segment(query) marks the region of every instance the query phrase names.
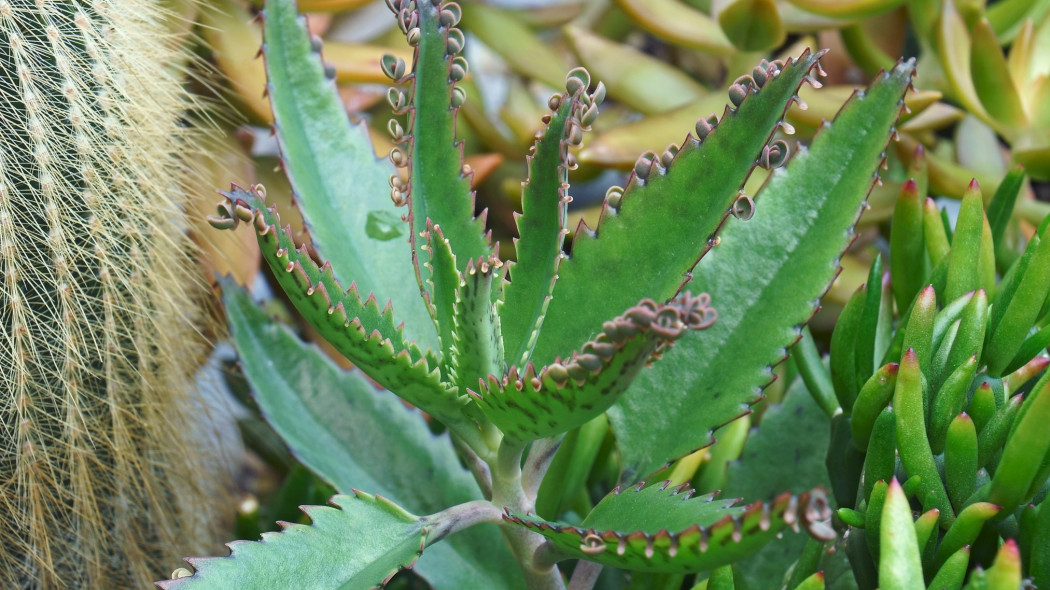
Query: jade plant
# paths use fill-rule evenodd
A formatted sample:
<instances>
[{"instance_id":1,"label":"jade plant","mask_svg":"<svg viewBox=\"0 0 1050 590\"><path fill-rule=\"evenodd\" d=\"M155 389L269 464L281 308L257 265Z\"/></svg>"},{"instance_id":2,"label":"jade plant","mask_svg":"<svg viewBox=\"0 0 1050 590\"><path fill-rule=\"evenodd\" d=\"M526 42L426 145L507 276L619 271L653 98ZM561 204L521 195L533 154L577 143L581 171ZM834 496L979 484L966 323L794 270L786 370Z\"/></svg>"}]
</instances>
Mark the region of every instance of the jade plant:
<instances>
[{"instance_id":1,"label":"jade plant","mask_svg":"<svg viewBox=\"0 0 1050 590\"><path fill-rule=\"evenodd\" d=\"M223 296L241 363L263 413L298 459L339 491L327 507L304 507L310 524L292 524L257 541L235 541L230 557L189 559L162 588L373 588L409 568L437 588L565 588L593 588L603 567L663 577L702 572L708 587L732 587L732 566L783 535L803 530L820 543L837 537L831 507L851 508L823 488L722 499L711 493L696 494L665 468L713 442L714 430L749 413L827 290L881 165L911 80L912 62L898 64L855 95L812 141L789 157L791 128L782 119L804 82L819 87L819 53L760 63L729 86L729 103L721 116L701 117L681 144L640 156L625 186L609 188L597 227L566 228L574 155L602 102L605 88L581 68L570 71L529 151L514 262L501 260L474 205L471 177L456 136L457 115L466 95L457 84L468 74L456 3L388 0L414 53L412 64L391 55L382 66L396 84L387 97L399 115L387 127L396 143L387 160L377 160L363 125L350 122L334 90L332 77L292 0L267 0L262 14L267 85L282 162L309 232L309 245L282 224L263 187L231 188L210 220L217 229L251 229L279 287L309 325L357 367L344 372L279 324L227 280ZM557 501L585 485L560 447L602 446L608 432L617 449L616 488L583 512L568 511ZM775 169L757 196L742 191L755 166ZM822 575L813 573L791 587L822 587Z\"/></svg>"},{"instance_id":2,"label":"jade plant","mask_svg":"<svg viewBox=\"0 0 1050 590\"><path fill-rule=\"evenodd\" d=\"M972 570L966 588L1018 589L1025 578L1037 588L1050 587L1050 502L1046 501L1050 471L1050 378L1045 350L1050 343L1047 308L1050 285L1046 221L1038 228L1019 257L1005 257L1007 224L1024 178L1021 167L1005 176L986 208L976 181L964 197L954 227L925 193L927 182L922 151L915 156L914 178L904 184L894 215L887 270L877 257L867 281L847 303L832 334L828 369L823 365L807 335L795 356L803 380L832 423L826 460L838 514L848 529L846 549L858 588L961 588Z\"/></svg>"}]
</instances>

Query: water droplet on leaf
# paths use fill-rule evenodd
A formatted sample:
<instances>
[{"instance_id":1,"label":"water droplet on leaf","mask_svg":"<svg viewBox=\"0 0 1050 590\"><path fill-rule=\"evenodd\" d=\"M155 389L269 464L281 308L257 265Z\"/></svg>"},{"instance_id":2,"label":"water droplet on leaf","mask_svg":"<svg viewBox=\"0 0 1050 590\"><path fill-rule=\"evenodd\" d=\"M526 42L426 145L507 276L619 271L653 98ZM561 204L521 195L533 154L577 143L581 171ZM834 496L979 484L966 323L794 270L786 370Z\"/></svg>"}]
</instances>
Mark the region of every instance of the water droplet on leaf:
<instances>
[{"instance_id":1,"label":"water droplet on leaf","mask_svg":"<svg viewBox=\"0 0 1050 590\"><path fill-rule=\"evenodd\" d=\"M399 215L388 211L375 210L368 213L366 220L365 232L368 237L382 241L388 241L405 235L404 228L404 223Z\"/></svg>"}]
</instances>

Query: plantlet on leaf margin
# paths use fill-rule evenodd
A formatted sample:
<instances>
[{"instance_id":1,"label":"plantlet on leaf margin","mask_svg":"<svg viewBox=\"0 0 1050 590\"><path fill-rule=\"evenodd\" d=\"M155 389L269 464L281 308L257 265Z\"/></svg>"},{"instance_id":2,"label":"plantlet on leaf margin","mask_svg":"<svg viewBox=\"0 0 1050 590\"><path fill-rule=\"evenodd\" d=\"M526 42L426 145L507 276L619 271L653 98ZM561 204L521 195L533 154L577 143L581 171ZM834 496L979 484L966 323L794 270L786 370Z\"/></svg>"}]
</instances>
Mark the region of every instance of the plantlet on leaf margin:
<instances>
[{"instance_id":1,"label":"plantlet on leaf margin","mask_svg":"<svg viewBox=\"0 0 1050 590\"><path fill-rule=\"evenodd\" d=\"M473 570L496 568L509 588L565 588L558 562L574 557L636 570L686 573L743 560L791 524L828 539L832 534L825 492L777 495L771 503L752 497L746 507L711 495L683 502L693 494L688 488L638 484L609 495L576 528L549 522L534 515L536 495L565 432L615 408L647 375L659 378L634 394L659 401L612 422L630 474L647 473L705 444L709 429L680 428L663 414L681 408L682 420L702 412L702 422L720 425L739 415L769 381L768 368L781 359L827 287L870 187L911 77L911 62L880 76L787 165L792 174L776 174L758 198L741 198L741 188L756 165L777 166L787 158L786 143L771 139L804 81L816 84L817 55L763 63L731 95L723 116L697 120L695 134L658 156L641 157L625 188L611 190L595 228L580 224L570 253L563 255L569 170L574 167L571 148L594 120L605 89L577 68L566 77L566 92L554 96L528 158L516 262L501 265L478 216L454 128L464 93L457 87L468 66L459 55L464 35L456 29L461 9L453 3L408 0L387 1L415 53L412 66L387 58L383 68L407 88L390 92L391 103L407 118L388 125L397 143L388 161L375 161L363 136L341 111L330 80L290 0L267 0L263 14L264 48L279 147L321 262L296 244L264 201L264 190L232 188L211 222L222 230L248 223L255 228L265 260L301 315L358 367L356 368L447 427L448 435L423 437L406 426L392 435L432 441L412 448L417 461L436 463L455 449L478 485L452 485L466 473L458 466L430 470L434 483L423 495L415 474L392 464L389 482L363 468L381 448L365 433L388 420L363 414L350 419L362 435L331 423L347 409L337 396L329 400L319 416L280 409L294 407L300 395L337 390L338 373L284 330L270 325L244 294L233 288L224 289L234 335L241 352L271 360L244 363L261 408L303 459L344 495L334 498L341 509L308 509L314 524L265 535L262 542L234 543L232 557L192 561L194 575L160 583L164 588L374 587L408 565L437 587L462 587ZM675 377L659 371L670 363L676 369L707 357L747 364L734 376L706 373ZM360 230L367 215L388 218L406 208L407 240L388 240ZM784 248L769 259L756 244L775 244L784 233L784 218L795 220ZM329 433L347 447L331 448L302 432ZM357 490L357 480L372 486L383 502ZM362 458L325 463L331 452ZM707 407L707 392L732 391ZM288 370L303 377L295 383L275 378ZM695 355L710 333L719 344ZM651 446L636 441L654 435L668 440ZM506 564L516 561L522 576L509 576ZM419 293L429 320L418 322ZM586 587L587 566L573 587Z\"/></svg>"}]
</instances>

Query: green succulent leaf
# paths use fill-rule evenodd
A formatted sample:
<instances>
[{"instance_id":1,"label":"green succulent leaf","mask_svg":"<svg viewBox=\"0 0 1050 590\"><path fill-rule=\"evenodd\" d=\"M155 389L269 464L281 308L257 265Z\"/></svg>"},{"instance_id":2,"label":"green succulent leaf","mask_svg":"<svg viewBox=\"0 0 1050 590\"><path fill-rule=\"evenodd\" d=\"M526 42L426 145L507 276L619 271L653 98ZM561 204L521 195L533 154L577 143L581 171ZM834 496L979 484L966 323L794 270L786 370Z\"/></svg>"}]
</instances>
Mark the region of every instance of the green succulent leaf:
<instances>
[{"instance_id":1,"label":"green succulent leaf","mask_svg":"<svg viewBox=\"0 0 1050 590\"><path fill-rule=\"evenodd\" d=\"M311 525L284 523L284 530L278 533L264 533L262 541L237 541L229 544L231 555L221 558L191 558L187 560L196 570L193 576L158 583L165 590L269 590L275 588L295 588L305 590L328 590L335 588L350 590L365 590L381 586L402 569L411 568L423 550L427 533L422 520L384 498L356 491L351 495L336 495L330 502L336 507L308 506L302 509L313 520Z\"/></svg>"},{"instance_id":2,"label":"green succulent leaf","mask_svg":"<svg viewBox=\"0 0 1050 590\"><path fill-rule=\"evenodd\" d=\"M1018 261L1016 271L1008 273L996 298L990 316L986 359L989 375L1002 376L1007 369L1012 367L1014 357L1020 350L1041 312L1050 290L1050 245L1044 225L1031 240L1025 253Z\"/></svg>"},{"instance_id":3,"label":"green succulent leaf","mask_svg":"<svg viewBox=\"0 0 1050 590\"><path fill-rule=\"evenodd\" d=\"M462 388L475 387L479 381L489 375L501 373L504 365L504 354L499 317L496 313L495 296L502 284L498 275L500 264L496 259L480 260L468 262L456 294L452 355L454 380Z\"/></svg>"},{"instance_id":4,"label":"green succulent leaf","mask_svg":"<svg viewBox=\"0 0 1050 590\"><path fill-rule=\"evenodd\" d=\"M373 295L363 302L354 286L345 292L328 265L318 266L304 247L297 248L287 229L282 229L275 207L265 208L262 194L257 187L251 192L235 187L220 206L222 217L212 218L212 224L233 228L241 221L251 220L264 258L295 307L328 342L378 383L414 405L453 423L462 421L461 406L467 401L440 381L437 360L430 351L423 353L416 344L405 342L400 328L395 326L390 306L381 311Z\"/></svg>"},{"instance_id":5,"label":"green succulent leaf","mask_svg":"<svg viewBox=\"0 0 1050 590\"><path fill-rule=\"evenodd\" d=\"M227 280L223 284L224 301L240 361L261 411L267 422L279 433L297 459L344 494L356 488L367 488L417 513L436 513L450 506L481 498L481 492L472 477L461 465L447 436L434 436L419 411L411 410L394 396L377 390L359 371L341 371L316 348L305 345L285 327L275 324L244 292ZM514 559L494 526L473 526L429 547L414 570L437 587L466 587L483 581L488 587L522 588L522 583L504 574L516 567ZM420 474L428 474L426 487L420 485Z\"/></svg>"},{"instance_id":6,"label":"green succulent leaf","mask_svg":"<svg viewBox=\"0 0 1050 590\"><path fill-rule=\"evenodd\" d=\"M961 590L964 582L969 563L970 555L970 547L964 547L951 556L938 570L928 587L930 589Z\"/></svg>"},{"instance_id":7,"label":"green succulent leaf","mask_svg":"<svg viewBox=\"0 0 1050 590\"><path fill-rule=\"evenodd\" d=\"M471 176L464 173L461 144L456 137L457 118L462 95L455 83L466 75L467 62L456 54L463 49L457 42L451 46L449 40L460 16L459 6L436 5L431 2L417 2L410 8L402 6L397 17L416 49L408 93L395 99L408 115L408 135L404 136L405 143L393 157L409 167L409 184L406 189L415 255L420 264L428 263L428 256L419 246L419 235L426 231L428 223L440 226L445 236L454 246L459 270L464 271L467 261L489 256L491 250L484 231L484 215L474 218L474 197L470 184Z\"/></svg>"},{"instance_id":8,"label":"green succulent leaf","mask_svg":"<svg viewBox=\"0 0 1050 590\"><path fill-rule=\"evenodd\" d=\"M926 275L925 252L923 236L923 196L919 191L918 184L913 180L908 180L902 187L893 215L890 239L890 265L893 290L898 309L904 311L926 284Z\"/></svg>"},{"instance_id":9,"label":"green succulent leaf","mask_svg":"<svg viewBox=\"0 0 1050 590\"><path fill-rule=\"evenodd\" d=\"M456 298L460 283L460 274L457 268L457 261L450 243L444 236L440 227L428 222L426 226L427 230L423 237L427 241L421 248L426 255L427 260L424 267L428 273L424 297L431 306L441 346L442 370L442 380L448 381L453 359L455 312Z\"/></svg>"},{"instance_id":10,"label":"green succulent leaf","mask_svg":"<svg viewBox=\"0 0 1050 590\"><path fill-rule=\"evenodd\" d=\"M876 420L892 399L896 383L897 372L899 367L897 363L888 363L873 374L861 389L853 408L850 423L854 443L858 450L866 452Z\"/></svg>"},{"instance_id":11,"label":"green succulent leaf","mask_svg":"<svg viewBox=\"0 0 1050 590\"><path fill-rule=\"evenodd\" d=\"M892 304L887 282L883 280L883 267L881 255L877 255L870 268L866 287L864 309L861 315L859 327L854 344L856 350L854 354L856 388L858 392L873 374L878 362L882 357L889 339L888 334L890 326Z\"/></svg>"},{"instance_id":12,"label":"green succulent leaf","mask_svg":"<svg viewBox=\"0 0 1050 590\"><path fill-rule=\"evenodd\" d=\"M863 487L859 492L863 498L870 498L878 481L885 482L893 477L897 466L896 443L896 417L892 408L887 407L876 417L864 458L863 471ZM867 544L874 545L879 541L874 538Z\"/></svg>"},{"instance_id":13,"label":"green succulent leaf","mask_svg":"<svg viewBox=\"0 0 1050 590\"><path fill-rule=\"evenodd\" d=\"M954 519L954 512L939 474L930 447L925 420L925 412L923 404L923 384L919 365L914 351L909 349L903 356L900 364L892 403L897 422L897 444L901 462L909 477L919 476L921 491L918 495L925 509L936 508L940 510L941 524L950 525Z\"/></svg>"},{"instance_id":14,"label":"green succulent leaf","mask_svg":"<svg viewBox=\"0 0 1050 590\"><path fill-rule=\"evenodd\" d=\"M935 559L937 567L941 567L957 551L974 543L986 521L994 517L1000 510L999 506L985 502L976 502L961 510L956 520L946 532L938 547Z\"/></svg>"},{"instance_id":15,"label":"green succulent leaf","mask_svg":"<svg viewBox=\"0 0 1050 590\"><path fill-rule=\"evenodd\" d=\"M1010 433L999 462L995 469L988 495L988 500L1002 507L1005 513L1010 513L1031 496L1045 481L1045 473L1041 473L1041 468L1050 456L1050 438L1047 434L1046 424L1050 422L1050 383L1042 383L1030 393ZM1038 481L1041 475L1044 481Z\"/></svg>"},{"instance_id":16,"label":"green succulent leaf","mask_svg":"<svg viewBox=\"0 0 1050 590\"><path fill-rule=\"evenodd\" d=\"M584 126L576 115L581 95L564 93L558 96L556 107L527 159L529 174L522 191L522 212L516 219L519 236L515 241L517 262L507 264L510 283L505 286L499 309L506 356L510 365L524 367L534 344L553 290L567 222L568 186L568 141L576 134L581 134ZM597 105L592 103L596 113Z\"/></svg>"},{"instance_id":17,"label":"green succulent leaf","mask_svg":"<svg viewBox=\"0 0 1050 590\"><path fill-rule=\"evenodd\" d=\"M946 289L944 294L946 301L953 301L964 294L977 289L982 285L978 265L974 263L981 257L981 238L984 213L982 198L976 183L973 183L963 198L956 227L951 242L951 248L948 260Z\"/></svg>"},{"instance_id":18,"label":"green succulent leaf","mask_svg":"<svg viewBox=\"0 0 1050 590\"><path fill-rule=\"evenodd\" d=\"M1003 249L1003 244L1010 218L1014 211L1016 202L1025 178L1024 168L1020 166L1015 166L1008 171L1006 175L1000 183L987 208L987 215L992 233L994 246L997 253Z\"/></svg>"},{"instance_id":19,"label":"green succulent leaf","mask_svg":"<svg viewBox=\"0 0 1050 590\"><path fill-rule=\"evenodd\" d=\"M1050 584L1050 499L1045 499L1037 506L1038 512L1032 523L1031 560L1029 566L1031 575L1037 587L1045 587Z\"/></svg>"},{"instance_id":20,"label":"green succulent leaf","mask_svg":"<svg viewBox=\"0 0 1050 590\"><path fill-rule=\"evenodd\" d=\"M711 430L745 412L773 377L769 368L784 358L786 348L798 339L798 327L812 317L817 300L827 289L871 185L910 80L912 65L908 62L879 77L866 92L859 92L815 138L811 147L798 153L783 171L775 171L760 194L754 217L747 221L733 220L722 230L720 245L696 267L692 289L709 292L716 307L720 301L727 305L712 328L685 336L652 370L642 373L609 414L626 466L626 479L654 471L666 462L709 443ZM784 219L797 220L786 225Z\"/></svg>"},{"instance_id":21,"label":"green succulent leaf","mask_svg":"<svg viewBox=\"0 0 1050 590\"><path fill-rule=\"evenodd\" d=\"M828 417L833 416L841 410L836 398L829 371L825 365L811 333L806 327L801 330L801 338L792 348L793 359L800 375L811 395L820 405Z\"/></svg>"},{"instance_id":22,"label":"green succulent leaf","mask_svg":"<svg viewBox=\"0 0 1050 590\"><path fill-rule=\"evenodd\" d=\"M622 490L618 488L604 498L578 526L551 523L537 516L508 512L504 518L509 522L526 527L544 536L567 558L580 558L610 566L639 571L662 572L686 572L710 570L745 558L772 540L787 526L801 526L815 536L826 538L831 530L826 521L831 518L824 493L819 489L796 496L784 493L768 504L756 502L748 506L734 506L736 500L715 500L712 494L693 498L687 483L673 488L666 483L647 487L640 484Z\"/></svg>"},{"instance_id":23,"label":"green succulent leaf","mask_svg":"<svg viewBox=\"0 0 1050 590\"><path fill-rule=\"evenodd\" d=\"M944 436L944 464L945 480L949 496L955 508L960 511L966 506L966 502L976 487L978 472L978 438L973 420L963 412L951 421Z\"/></svg>"},{"instance_id":24,"label":"green succulent leaf","mask_svg":"<svg viewBox=\"0 0 1050 590\"><path fill-rule=\"evenodd\" d=\"M829 368L835 392L841 407L847 412L851 412L859 392L859 385L856 376L856 341L860 332L868 285L862 284L848 299L836 323L830 342L830 351Z\"/></svg>"},{"instance_id":25,"label":"green succulent leaf","mask_svg":"<svg viewBox=\"0 0 1050 590\"><path fill-rule=\"evenodd\" d=\"M892 480L888 488L881 518L880 535L879 583L881 588L888 590L913 590L922 588L924 584L920 550L909 504L904 492L896 480Z\"/></svg>"},{"instance_id":26,"label":"green succulent leaf","mask_svg":"<svg viewBox=\"0 0 1050 590\"><path fill-rule=\"evenodd\" d=\"M418 296L418 284L407 244L409 230L391 201L388 177L397 171L389 161L377 159L364 122L352 125L336 92L334 80L327 78L318 48L314 47L293 0L269 0L263 13L264 37L263 53L268 78L267 91L274 114L274 128L284 168L295 192L296 202L309 229L313 247L329 261L336 275L355 282L359 291L389 298L397 311L396 322L404 321L407 337L428 348L438 345L426 306Z\"/></svg>"},{"instance_id":27,"label":"green succulent leaf","mask_svg":"<svg viewBox=\"0 0 1050 590\"><path fill-rule=\"evenodd\" d=\"M659 301L670 299L680 290L699 259L715 244L713 238L740 196L738 192L764 151L770 138L801 83L817 65L817 55L806 54L781 66L767 63L756 68L764 84L737 84L739 109L727 109L720 122L699 121L696 128L702 140L688 136L680 149L675 147L659 158L651 155L640 159L616 207L607 203L595 232L582 224L576 231L571 255L558 267L559 278L532 358L539 364L548 364L557 356L569 353L600 330L602 322L646 297ZM604 290L600 298L594 298L594 280L616 287Z\"/></svg>"},{"instance_id":28,"label":"green succulent leaf","mask_svg":"<svg viewBox=\"0 0 1050 590\"><path fill-rule=\"evenodd\" d=\"M726 497L763 498L772 497L781 492L801 493L818 486L827 488L831 485L823 458L830 440L827 417L800 379L789 388L781 404L770 406L763 415L758 428L749 435L738 460L729 464L726 482L722 489ZM761 587L770 580L780 579L806 547L808 536L785 533L761 549L753 557L737 564L738 572L753 588ZM806 431L808 436L796 436L799 431Z\"/></svg>"},{"instance_id":29,"label":"green succulent leaf","mask_svg":"<svg viewBox=\"0 0 1050 590\"><path fill-rule=\"evenodd\" d=\"M697 330L706 329L715 322L716 313L710 306L706 293L695 297L685 293L664 306L645 299L615 319L604 324L602 333L594 340L586 343L568 359L557 359L537 372L531 362L521 374L514 366L501 379L492 374L482 383L474 397L486 414L503 432L506 439L520 443L564 432L581 425L608 409L647 363L659 355L689 329Z\"/></svg>"}]
</instances>

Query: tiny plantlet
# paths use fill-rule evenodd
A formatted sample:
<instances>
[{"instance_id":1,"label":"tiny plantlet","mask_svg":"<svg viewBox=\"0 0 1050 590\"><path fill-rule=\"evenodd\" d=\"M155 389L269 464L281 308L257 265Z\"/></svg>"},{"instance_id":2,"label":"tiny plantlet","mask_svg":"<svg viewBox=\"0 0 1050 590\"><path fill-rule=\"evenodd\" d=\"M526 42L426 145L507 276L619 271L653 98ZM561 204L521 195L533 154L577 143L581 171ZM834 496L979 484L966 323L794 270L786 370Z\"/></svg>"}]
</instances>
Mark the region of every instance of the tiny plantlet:
<instances>
[{"instance_id":1,"label":"tiny plantlet","mask_svg":"<svg viewBox=\"0 0 1050 590\"><path fill-rule=\"evenodd\" d=\"M386 96L397 117L387 125L396 147L378 161L365 131L348 120L331 77L292 0L266 0L262 15L267 84L282 161L310 235L309 248L284 225L262 186L232 187L210 220L217 229L255 232L264 258L291 304L355 369L344 372L277 323L228 280L222 286L233 337L260 410L301 462L338 490L328 506L304 506L309 524L291 523L257 541L234 541L228 557L195 558L158 586L171 590L384 587L407 568L435 588L591 589L605 572L627 572L634 587L744 588L742 568L758 552L778 569L759 588L823 589L833 559L861 589L959 588L1015 590L1025 577L1050 584L1050 508L1043 499L1050 470L1050 436L1037 428L1050 418L1043 326L1050 279L1043 263L1043 227L1012 266L997 267L997 249L1023 174L1005 180L986 214L978 193L966 199L953 232L920 197L921 168L899 199L894 223L925 231L893 235L889 279L884 282L881 261L841 314L826 367L805 327L831 283L879 171L911 83L913 62L898 63L855 94L806 146L795 146L783 117L803 84L818 86L820 52L760 63L731 84L723 113L699 118L681 143L639 157L623 187L609 187L597 225L568 228L569 172L606 95L606 87L581 68L570 70L528 152L513 261L501 259L476 205L456 128L468 73L459 5L439 0L387 0L414 54L412 62L388 55L381 68L395 83ZM769 409L754 440L778 457L766 471L729 464L747 435L747 415L792 347L799 379L784 404L808 402L816 412ZM815 456L823 475L816 482L791 472ZM613 471L606 495L591 505L586 486L604 480ZM769 172L756 195L744 189L756 167ZM814 454L797 451L819 433L828 438ZM733 483L732 495L718 495L729 469Z\"/></svg>"}]
</instances>

